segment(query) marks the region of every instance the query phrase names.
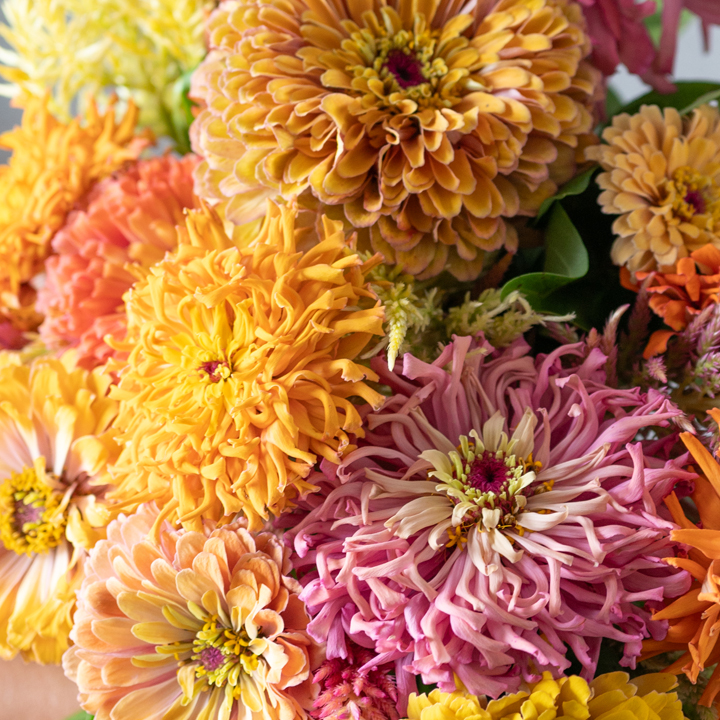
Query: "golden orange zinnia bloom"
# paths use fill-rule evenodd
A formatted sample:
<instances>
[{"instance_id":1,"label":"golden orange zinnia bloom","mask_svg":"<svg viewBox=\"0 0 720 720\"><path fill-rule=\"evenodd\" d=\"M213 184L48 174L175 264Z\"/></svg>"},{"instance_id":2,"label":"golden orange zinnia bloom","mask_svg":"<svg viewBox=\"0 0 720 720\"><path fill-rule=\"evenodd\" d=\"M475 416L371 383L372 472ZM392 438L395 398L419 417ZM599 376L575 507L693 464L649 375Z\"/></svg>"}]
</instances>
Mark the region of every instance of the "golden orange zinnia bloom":
<instances>
[{"instance_id":1,"label":"golden orange zinnia bloom","mask_svg":"<svg viewBox=\"0 0 720 720\"><path fill-rule=\"evenodd\" d=\"M47 99L27 97L25 102L22 125L0 136L0 146L13 151L8 165L0 167L0 275L0 314L23 325L22 330L29 329L26 307L33 305L34 295L27 283L42 270L44 262L50 252L50 241L69 213L85 195L95 182L117 170L129 160L136 158L148 142L148 138L136 136L134 132L138 110L131 104L121 122L116 122L113 104L102 116L91 101L85 118L79 118L65 125L51 115L47 107ZM41 317L34 314L31 324L37 326Z\"/></svg>"},{"instance_id":2,"label":"golden orange zinnia bloom","mask_svg":"<svg viewBox=\"0 0 720 720\"><path fill-rule=\"evenodd\" d=\"M669 564L687 570L694 579L693 587L683 596L652 616L656 620L667 620L669 624L668 636L662 641L648 640L643 643L643 657L647 658L661 653L682 650L683 654L664 672L683 673L695 684L701 671L720 661L720 587L720 465L696 437L688 433L682 433L681 438L697 463L702 474L697 479L692 497L698 509L702 527L698 527L688 520L674 492L665 501L680 529L672 532L672 540L689 545L688 557L666 558ZM705 706L711 706L720 690L720 664L713 672L699 703ZM720 421L720 410L715 409L708 411L716 421Z\"/></svg>"},{"instance_id":3,"label":"golden orange zinnia bloom","mask_svg":"<svg viewBox=\"0 0 720 720\"><path fill-rule=\"evenodd\" d=\"M720 247L720 112L716 108L705 104L683 119L676 109L645 106L635 115L622 114L614 117L612 125L602 132L606 144L586 149L588 158L598 161L605 171L596 179L604 192L598 197L604 213L620 216L613 222L613 230L617 236L611 251L613 261L619 265L626 265L631 272L659 269L664 272L674 272L676 262L708 244Z\"/></svg>"},{"instance_id":4,"label":"golden orange zinnia bloom","mask_svg":"<svg viewBox=\"0 0 720 720\"><path fill-rule=\"evenodd\" d=\"M113 396L122 402L117 424L125 447L113 471L119 487L116 496L126 508L153 499L190 528L198 528L202 516L216 519L243 511L255 528L271 513L279 514L291 498L312 488L304 480L319 457L337 463L350 443L349 433L362 434L361 418L350 397L359 397L377 407L383 398L363 381L378 379L373 372L353 361L374 335L382 335L383 311L364 279L377 258L364 264L349 248L340 224L323 218L318 227L295 227L295 208L269 204L267 216L257 235L239 247L230 243L219 217L211 211L189 211L186 235L177 252L152 268L149 275L127 294L128 336L122 348L129 353L127 363L111 361L120 378Z\"/></svg>"},{"instance_id":5,"label":"golden orange zinnia bloom","mask_svg":"<svg viewBox=\"0 0 720 720\"><path fill-rule=\"evenodd\" d=\"M6 357L0 372L0 656L7 659L20 652L24 658L42 663L59 663L68 643L76 592L82 580L84 560L108 519L103 496L107 487L107 463L116 459L118 449L108 428L116 412L117 404L107 396L109 378L72 367L69 355L62 359L38 359L28 367L12 363L12 357Z\"/></svg>"},{"instance_id":6,"label":"golden orange zinnia bloom","mask_svg":"<svg viewBox=\"0 0 720 720\"><path fill-rule=\"evenodd\" d=\"M543 200L574 173L576 159L582 162L584 146L594 141L592 110L601 75L584 60L591 51L580 6L566 0L489 0L418 2L414 0L343 0L320 4L307 0L224 0L209 20L211 52L193 77L193 95L205 105L191 130L194 150L206 159L196 174L200 196L227 204L227 216L238 224L257 214L263 198L300 196L303 205L325 204L322 211L359 229L361 242L384 254L386 260L423 279L447 269L463 281L477 277L487 252L516 248L516 234L502 219L535 213Z\"/></svg>"},{"instance_id":7,"label":"golden orange zinnia bloom","mask_svg":"<svg viewBox=\"0 0 720 720\"><path fill-rule=\"evenodd\" d=\"M175 531L163 522L156 540L150 530L159 519L157 508L143 507L134 515L110 523L106 540L100 541L90 555L86 577L79 593L73 638L75 644L63 658L66 674L78 684L80 703L99 720L192 720L306 720L316 689L312 683L312 669L322 661L320 650L305 631L309 618L299 596L300 584L290 576L289 551L273 533L250 534L241 520L217 529L214 523L205 523L199 532Z\"/></svg>"}]
</instances>

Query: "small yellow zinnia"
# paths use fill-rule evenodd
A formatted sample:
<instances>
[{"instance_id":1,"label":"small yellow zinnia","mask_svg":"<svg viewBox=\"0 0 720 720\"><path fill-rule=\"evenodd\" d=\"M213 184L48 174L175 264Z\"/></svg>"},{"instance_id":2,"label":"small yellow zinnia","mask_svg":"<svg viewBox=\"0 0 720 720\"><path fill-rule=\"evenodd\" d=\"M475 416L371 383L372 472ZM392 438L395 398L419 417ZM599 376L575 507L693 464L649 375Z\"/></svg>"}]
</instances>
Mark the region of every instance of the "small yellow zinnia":
<instances>
[{"instance_id":1,"label":"small yellow zinnia","mask_svg":"<svg viewBox=\"0 0 720 720\"><path fill-rule=\"evenodd\" d=\"M113 395L122 402L118 423L125 448L114 470L124 508L152 499L165 508L164 515L179 519L188 529L199 528L201 516L216 519L243 511L255 529L270 512L279 514L292 498L313 488L305 480L319 457L337 463L350 444L349 434L362 435L361 418L350 397L359 397L377 407L383 398L363 381L378 376L353 361L373 336L382 334L383 311L364 279L376 260L364 263L348 247L340 224L323 218L317 228L295 226L295 208L272 205L257 236L237 247L228 239L218 216L210 210L188 212L186 235L177 252L160 263L127 296L128 334L123 348L129 353L127 363L112 363L120 378Z\"/></svg>"},{"instance_id":2,"label":"small yellow zinnia","mask_svg":"<svg viewBox=\"0 0 720 720\"><path fill-rule=\"evenodd\" d=\"M8 659L19 652L25 659L45 663L58 663L68 644L76 593L82 581L86 552L100 537L108 516L103 498L107 487L107 464L116 458L118 449L109 426L117 410L117 403L106 396L110 378L72 367L70 357L37 359L29 367L9 358L0 369L0 657Z\"/></svg>"},{"instance_id":3,"label":"small yellow zinnia","mask_svg":"<svg viewBox=\"0 0 720 720\"><path fill-rule=\"evenodd\" d=\"M612 227L617 237L610 252L616 265L626 266L631 272L661 269L674 274L677 261L710 244L720 248L720 111L705 104L686 117L681 117L676 109L644 105L636 115L621 114L613 118L612 126L602 132L606 144L586 149L587 157L599 162L605 172L598 175L597 181L603 192L598 199L604 213L618 216Z\"/></svg>"},{"instance_id":4,"label":"small yellow zinnia","mask_svg":"<svg viewBox=\"0 0 720 720\"><path fill-rule=\"evenodd\" d=\"M14 152L7 166L0 166L0 314L21 325L20 330L35 329L27 326L27 317L34 300L34 292L28 283L41 270L50 250L50 241L69 213L97 180L109 175L130 160L134 159L149 142L146 138L136 136L134 132L138 111L131 105L122 121L116 123L113 106L103 116L92 103L83 121L79 118L65 125L51 115L47 107L47 99L30 98L25 106L21 125L0 136L0 146Z\"/></svg>"},{"instance_id":5,"label":"small yellow zinnia","mask_svg":"<svg viewBox=\"0 0 720 720\"><path fill-rule=\"evenodd\" d=\"M683 720L682 705L676 694L669 692L677 685L674 676L665 673L650 674L630 679L626 672L614 672L598 676L589 683L578 676L562 677L555 681L547 671L540 682L531 684L528 691L507 695L489 702L483 697L478 697L461 690L451 693L434 690L428 695L411 694L408 705L408 720L508 720L561 717L576 720L659 720Z\"/></svg>"}]
</instances>

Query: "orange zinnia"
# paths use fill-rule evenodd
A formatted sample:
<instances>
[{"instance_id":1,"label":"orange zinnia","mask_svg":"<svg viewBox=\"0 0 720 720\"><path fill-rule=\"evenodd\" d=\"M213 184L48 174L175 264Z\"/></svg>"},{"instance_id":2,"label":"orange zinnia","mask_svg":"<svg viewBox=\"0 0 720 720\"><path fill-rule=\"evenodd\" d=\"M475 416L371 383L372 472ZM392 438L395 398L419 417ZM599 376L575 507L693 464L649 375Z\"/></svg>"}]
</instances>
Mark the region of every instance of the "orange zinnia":
<instances>
[{"instance_id":1,"label":"orange zinnia","mask_svg":"<svg viewBox=\"0 0 720 720\"><path fill-rule=\"evenodd\" d=\"M697 479L692 497L699 512L701 527L696 526L687 518L674 492L665 501L675 522L682 528L671 532L672 540L690 546L687 557L666 558L666 562L689 572L695 580L689 592L652 616L656 620L666 620L669 624L668 634L663 641L649 640L643 644L643 658L680 650L685 652L665 671L677 674L683 671L694 684L702 671L720 661L720 578L720 465L695 436L682 432L681 438L703 472ZM705 706L711 706L720 690L720 664L715 669L699 702ZM714 409L709 411L716 423L720 421L720 410Z\"/></svg>"},{"instance_id":2,"label":"orange zinnia","mask_svg":"<svg viewBox=\"0 0 720 720\"><path fill-rule=\"evenodd\" d=\"M348 246L340 224L322 217L318 228L295 226L296 208L271 205L264 223L254 238L247 238L238 248L225 234L220 218L211 211L189 211L177 252L159 263L126 295L128 334L122 348L129 353L127 363L112 359L110 366L120 374L113 396L122 402L117 423L124 449L113 472L120 489L116 495L126 508L151 499L164 507L164 514L196 530L203 516L216 520L244 511L254 529L271 513L279 514L291 499L314 488L305 480L319 457L338 463L355 436L363 433L360 414L350 398L361 398L377 407L384 398L363 381L379 379L375 373L355 361L373 335L382 335L383 311L364 278L379 258L364 263Z\"/></svg>"},{"instance_id":3,"label":"orange zinnia","mask_svg":"<svg viewBox=\"0 0 720 720\"><path fill-rule=\"evenodd\" d=\"M0 136L0 147L14 151L7 166L0 166L0 316L10 320L22 330L28 330L28 308L34 301L34 293L27 283L42 270L44 262L50 252L50 242L54 234L96 181L109 175L130 160L135 159L148 143L148 138L136 136L134 131L138 112L131 103L123 119L117 124L113 105L101 116L94 103L90 102L84 124L79 118L65 125L49 113L46 99L27 98L21 125ZM34 326L41 320L40 316L34 316Z\"/></svg>"},{"instance_id":4,"label":"orange zinnia","mask_svg":"<svg viewBox=\"0 0 720 720\"><path fill-rule=\"evenodd\" d=\"M475 279L488 252L516 246L517 236L503 218L535 214L543 200L575 173L575 160L584 161L583 147L594 142L592 108L600 87L600 73L585 61L591 50L580 5L562 0L417 1L413 0L315 2L308 0L224 0L208 22L211 52L193 76L193 93L205 106L192 128L193 148L206 159L196 174L200 196L228 204L227 217L238 223L257 215L259 198L301 196L302 205L325 204L322 211L359 229L361 240L412 275L429 278L447 269L461 280Z\"/></svg>"}]
</instances>

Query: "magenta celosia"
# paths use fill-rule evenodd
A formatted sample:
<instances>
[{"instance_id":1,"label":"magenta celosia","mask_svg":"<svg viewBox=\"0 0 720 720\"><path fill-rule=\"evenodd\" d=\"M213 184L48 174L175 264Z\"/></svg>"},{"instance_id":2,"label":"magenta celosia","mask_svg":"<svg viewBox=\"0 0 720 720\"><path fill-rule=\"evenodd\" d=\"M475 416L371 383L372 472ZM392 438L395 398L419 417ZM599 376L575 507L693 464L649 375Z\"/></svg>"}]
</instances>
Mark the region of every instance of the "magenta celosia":
<instances>
[{"instance_id":1,"label":"magenta celosia","mask_svg":"<svg viewBox=\"0 0 720 720\"><path fill-rule=\"evenodd\" d=\"M393 669L390 664L378 668L375 664L375 653L348 641L346 645L346 657L326 660L315 674L312 680L322 688L314 703L315 711L311 714L318 720L397 720L399 716L397 709L397 692L395 680L389 672Z\"/></svg>"},{"instance_id":2,"label":"magenta celosia","mask_svg":"<svg viewBox=\"0 0 720 720\"><path fill-rule=\"evenodd\" d=\"M452 692L455 673L471 693L493 695L516 690L521 680L538 681L546 669L558 675L569 667L568 646L592 678L603 637L626 643L623 664L632 666L645 636L663 637L665 626L650 619L650 608L666 597L675 597L689 586L689 578L661 561L674 551L668 532L675 525L658 514L661 501L677 483L695 477L683 469L683 458L661 459L675 438L634 441L638 433L652 432L682 418L680 411L660 393L611 388L604 384L605 356L597 349L584 358L582 345L569 345L534 360L522 339L501 352L467 338L456 338L431 365L406 354L402 376L386 372L381 379L395 392L382 409L367 416L368 435L335 472L327 465L324 496L311 496L303 518L287 534L301 558L295 564L305 588L301 596L314 616L308 631L327 642L328 658L346 656L348 639L375 650L378 663L396 662L401 704L414 689L414 675Z\"/></svg>"},{"instance_id":3,"label":"magenta celosia","mask_svg":"<svg viewBox=\"0 0 720 720\"><path fill-rule=\"evenodd\" d=\"M107 334L120 339L124 336L125 316L122 296L137 279L137 271L143 272L177 246L177 225L184 223L184 209L199 206L193 192L192 173L199 159L190 155L178 160L170 155L138 162L126 171L101 182L91 192L86 210L73 213L51 243L55 255L46 262L46 284L39 294L37 308L47 316L40 330L41 338L51 347L77 346L80 366L91 368L106 361L113 351L103 339ZM127 266L135 266L135 273Z\"/></svg>"}]
</instances>

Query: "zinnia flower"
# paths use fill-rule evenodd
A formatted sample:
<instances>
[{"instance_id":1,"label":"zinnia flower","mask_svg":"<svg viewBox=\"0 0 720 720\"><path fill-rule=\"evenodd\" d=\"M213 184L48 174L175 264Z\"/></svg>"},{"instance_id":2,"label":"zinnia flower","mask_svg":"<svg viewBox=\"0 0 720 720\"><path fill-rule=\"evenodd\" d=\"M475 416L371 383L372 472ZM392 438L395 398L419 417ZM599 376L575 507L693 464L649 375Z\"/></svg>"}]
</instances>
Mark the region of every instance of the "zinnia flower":
<instances>
[{"instance_id":1,"label":"zinnia flower","mask_svg":"<svg viewBox=\"0 0 720 720\"><path fill-rule=\"evenodd\" d=\"M290 575L289 553L272 533L250 534L241 521L216 529L213 522L198 532L176 531L162 521L156 509L144 506L134 516L122 517L108 526L107 539L99 542L89 556L85 579L79 592L72 647L63 659L66 672L78 685L80 703L99 720L158 720L162 718L218 720L303 720L313 703L311 667L320 660L318 649L306 633L307 613L298 598L299 584Z\"/></svg>"},{"instance_id":2,"label":"zinnia flower","mask_svg":"<svg viewBox=\"0 0 720 720\"><path fill-rule=\"evenodd\" d=\"M175 137L180 129L173 114L178 99L173 96L173 85L196 67L205 54L204 26L215 0L65 0L3 0L3 13L6 24L0 25L0 32L11 49L2 49L0 73L11 83L0 86L0 92L5 95L21 94L42 97L50 91L51 109L64 121L69 121L74 100L83 106L89 97L102 103L107 97L108 91L117 91L125 100L131 99L141 111L140 125L152 127L158 134Z\"/></svg>"},{"instance_id":3,"label":"zinnia flower","mask_svg":"<svg viewBox=\"0 0 720 720\"><path fill-rule=\"evenodd\" d=\"M631 116L624 114L614 117L612 125L603 131L603 139L609 144L587 149L588 157L598 161L605 171L597 177L598 184L604 191L599 198L603 213L619 215L612 225L617 237L612 248L612 260L619 265L626 265L631 272L659 269L673 273L675 262L708 244L720 246L720 114L717 108L705 105L694 111L691 117L683 119L673 107L662 111L656 106L643 106L638 114Z\"/></svg>"},{"instance_id":4,"label":"zinnia flower","mask_svg":"<svg viewBox=\"0 0 720 720\"><path fill-rule=\"evenodd\" d=\"M305 480L319 456L337 463L350 444L349 433L362 434L360 414L349 398L356 397L378 406L384 398L363 381L377 379L376 374L353 361L373 336L382 333L383 312L364 279L378 257L364 264L348 247L340 224L323 218L317 236L313 227L295 227L295 208L269 205L265 222L251 242L233 247L219 218L211 212L189 211L186 238L176 253L160 263L127 295L128 335L122 347L130 354L127 363L112 363L120 378L113 396L122 401L117 425L125 448L113 472L120 487L116 496L129 507L153 499L190 528L198 529L201 515L215 519L243 511L255 529L270 512L278 514L295 495L313 489Z\"/></svg>"},{"instance_id":5,"label":"zinnia flower","mask_svg":"<svg viewBox=\"0 0 720 720\"><path fill-rule=\"evenodd\" d=\"M640 2L633 0L578 0L583 9L593 47L592 62L607 78L616 72L618 64L623 64L632 73L642 76L650 71L656 54L656 49L643 21L655 12L655 2L651 0Z\"/></svg>"},{"instance_id":6,"label":"zinnia flower","mask_svg":"<svg viewBox=\"0 0 720 720\"><path fill-rule=\"evenodd\" d=\"M47 260L45 286L38 294L38 308L47 316L39 331L42 338L50 347L78 346L78 364L89 368L104 363L113 352L103 338L108 334L120 341L124 336L126 321L122 296L151 266L177 247L177 225L184 223L184 209L198 206L192 187L192 172L198 161L193 155L178 160L169 155L139 162L124 172L97 184L87 198L87 209L73 213L52 241L53 256Z\"/></svg>"},{"instance_id":7,"label":"zinnia flower","mask_svg":"<svg viewBox=\"0 0 720 720\"><path fill-rule=\"evenodd\" d=\"M22 125L0 136L0 146L14 151L8 165L0 167L0 273L0 312L12 319L34 302L34 293L27 283L41 270L50 252L50 242L54 234L64 223L67 215L84 197L95 182L109 175L137 156L148 143L147 139L135 136L136 109L131 105L120 123L116 123L112 104L105 115L99 114L94 104L90 103L84 124L78 118L66 126L48 112L46 99L31 98L25 104Z\"/></svg>"},{"instance_id":8,"label":"zinnia flower","mask_svg":"<svg viewBox=\"0 0 720 720\"><path fill-rule=\"evenodd\" d=\"M395 680L388 670L393 666L378 667L374 665L375 656L373 652L350 642L347 646L347 657L326 660L315 674L313 682L321 686L321 692L315 701L312 716L320 720L397 720L399 716L397 709L397 692Z\"/></svg>"},{"instance_id":9,"label":"zinnia flower","mask_svg":"<svg viewBox=\"0 0 720 720\"><path fill-rule=\"evenodd\" d=\"M408 720L469 720L515 720L519 718L557 717L590 720L609 720L616 717L625 720L644 720L651 718L662 720L684 720L682 705L676 693L669 693L677 684L672 676L662 673L642 675L631 679L623 671L600 675L589 682L578 676L563 677L554 681L549 673L544 673L541 681L530 684L529 690L489 701L461 690L450 693L434 690L428 695L411 695L408 707Z\"/></svg>"},{"instance_id":10,"label":"zinnia flower","mask_svg":"<svg viewBox=\"0 0 720 720\"><path fill-rule=\"evenodd\" d=\"M402 377L389 373L379 361L375 366L395 393L380 411L366 415L367 438L343 460L335 478L326 464L331 487L324 500L309 498L315 507L299 522L290 516L288 538L302 559L295 562L312 619L309 633L328 642L328 658L344 655L346 638L376 649L378 664L395 660L402 698L417 676L452 692L455 674L472 693L497 694L540 679L539 672L561 673L569 667L568 646L590 676L594 673L603 637L626 643L623 664L632 665L645 636L661 637L666 628L637 603L656 603L685 592L690 578L663 564L662 558L672 547L668 532L675 526L658 515L657 506L680 479L695 477L677 460L661 460L662 448L672 439L632 442L640 430L665 427L682 413L659 392L615 389L603 384L605 356L596 348L582 361L582 345L563 346L549 356L530 357L522 339L500 353L466 338L456 338L431 365L405 354ZM562 360L579 360L573 369L563 369Z\"/></svg>"},{"instance_id":11,"label":"zinnia flower","mask_svg":"<svg viewBox=\"0 0 720 720\"><path fill-rule=\"evenodd\" d=\"M697 526L689 520L674 492L665 501L680 528L672 533L673 539L688 546L689 552L665 559L670 565L687 570L695 580L687 593L654 615L656 619L670 622L666 638L645 641L643 648L645 658L665 652L685 651L665 672L684 673L694 684L703 670L711 667L720 661L720 647L717 630L720 619L720 488L720 466L698 439L686 432L680 435L701 470L692 495L701 521ZM720 664L714 669L699 703L711 707L720 691ZM720 412L716 409L709 412L716 421L720 421Z\"/></svg>"},{"instance_id":12,"label":"zinnia flower","mask_svg":"<svg viewBox=\"0 0 720 720\"><path fill-rule=\"evenodd\" d=\"M534 214L543 200L574 174L576 159L582 162L584 146L594 141L591 109L599 86L599 73L583 60L591 51L579 5L563 0L505 0L460 4L451 0L420 4L412 0L392 0L382 3L343 1L318 6L308 0L224 0L209 20L211 51L193 77L192 93L205 106L190 130L194 150L206 160L197 170L198 192L204 198L227 203L227 217L238 224L258 214L262 198L301 196L301 204L337 206L323 211L360 229L360 240L412 275L429 278L446 269L465 281L477 277L487 252L516 248L516 233L502 218Z\"/></svg>"},{"instance_id":13,"label":"zinnia flower","mask_svg":"<svg viewBox=\"0 0 720 720\"><path fill-rule=\"evenodd\" d=\"M0 370L0 553L0 654L7 659L20 652L26 659L44 663L58 663L67 645L76 591L81 583L86 552L95 542L108 517L102 501L107 481L106 465L118 455L109 426L116 412L116 403L107 397L109 379L96 373L66 367L59 359L37 359L30 367L7 363Z\"/></svg>"}]
</instances>

